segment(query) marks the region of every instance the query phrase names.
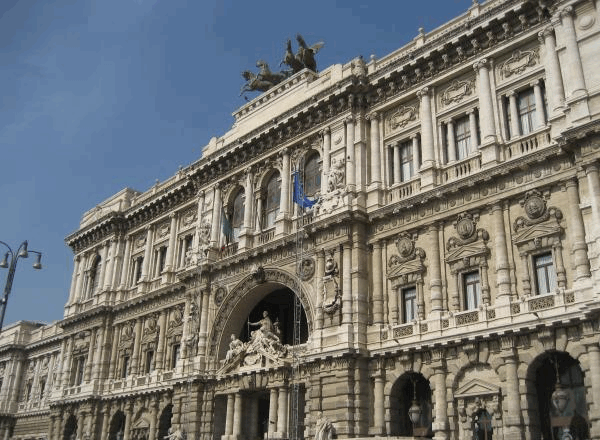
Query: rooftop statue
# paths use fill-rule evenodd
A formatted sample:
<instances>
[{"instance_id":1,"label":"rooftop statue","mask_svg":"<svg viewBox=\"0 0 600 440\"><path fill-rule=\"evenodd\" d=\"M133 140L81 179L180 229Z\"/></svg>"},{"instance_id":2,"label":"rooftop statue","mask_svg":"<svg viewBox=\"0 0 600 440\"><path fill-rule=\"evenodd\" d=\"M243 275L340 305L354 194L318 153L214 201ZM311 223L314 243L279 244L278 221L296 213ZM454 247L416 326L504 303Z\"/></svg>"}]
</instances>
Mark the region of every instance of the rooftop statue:
<instances>
[{"instance_id":1,"label":"rooftop statue","mask_svg":"<svg viewBox=\"0 0 600 440\"><path fill-rule=\"evenodd\" d=\"M297 34L296 38L299 46L296 54L293 53L290 39L287 40L285 55L279 66L286 65L290 68L279 72L271 72L267 63L262 60L257 61L256 66L261 70L256 74L249 71L243 71L242 75L247 82L241 89L240 96L249 91L258 91L263 92L268 90L290 76L306 68L316 72L317 65L315 58L316 53L324 46L324 42L319 42L309 47L301 35Z\"/></svg>"}]
</instances>

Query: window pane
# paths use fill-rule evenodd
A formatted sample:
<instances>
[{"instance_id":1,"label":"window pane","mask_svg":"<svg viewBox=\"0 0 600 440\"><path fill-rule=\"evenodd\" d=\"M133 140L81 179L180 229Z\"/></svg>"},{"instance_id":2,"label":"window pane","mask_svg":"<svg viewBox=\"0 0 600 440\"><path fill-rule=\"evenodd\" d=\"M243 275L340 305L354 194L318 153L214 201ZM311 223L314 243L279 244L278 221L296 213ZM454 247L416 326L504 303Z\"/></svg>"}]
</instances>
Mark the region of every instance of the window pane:
<instances>
[{"instance_id":1,"label":"window pane","mask_svg":"<svg viewBox=\"0 0 600 440\"><path fill-rule=\"evenodd\" d=\"M535 105L535 101L533 89L529 89L529 90L519 93L518 98L518 108L522 135L528 134L534 130L534 123L536 111Z\"/></svg>"},{"instance_id":2,"label":"window pane","mask_svg":"<svg viewBox=\"0 0 600 440\"><path fill-rule=\"evenodd\" d=\"M231 218L231 225L233 233L233 241L235 242L239 241L239 235L243 226L245 206L244 192L240 189L234 198L232 207L233 211Z\"/></svg>"},{"instance_id":3,"label":"window pane","mask_svg":"<svg viewBox=\"0 0 600 440\"><path fill-rule=\"evenodd\" d=\"M401 163L401 177L403 182L408 181L412 177L414 173L413 166L413 162L412 141L403 143L400 147Z\"/></svg>"},{"instance_id":4,"label":"window pane","mask_svg":"<svg viewBox=\"0 0 600 440\"><path fill-rule=\"evenodd\" d=\"M321 181L321 175L319 167L319 156L316 154L312 154L305 163L304 170L304 181L303 183L304 193L306 196L313 197L317 191L320 191Z\"/></svg>"},{"instance_id":5,"label":"window pane","mask_svg":"<svg viewBox=\"0 0 600 440\"><path fill-rule=\"evenodd\" d=\"M275 173L269 180L266 187L266 196L264 205L263 224L263 228L268 228L274 225L276 217L279 212L280 200L280 187L279 174Z\"/></svg>"},{"instance_id":6,"label":"window pane","mask_svg":"<svg viewBox=\"0 0 600 440\"><path fill-rule=\"evenodd\" d=\"M471 137L469 119L468 117L464 117L457 120L455 124L455 138L457 149L458 159L460 160L466 158L470 154L471 150Z\"/></svg>"},{"instance_id":7,"label":"window pane","mask_svg":"<svg viewBox=\"0 0 600 440\"><path fill-rule=\"evenodd\" d=\"M481 290L479 272L475 271L463 275L463 280L465 292L465 304L466 310L476 309L481 302Z\"/></svg>"},{"instance_id":8,"label":"window pane","mask_svg":"<svg viewBox=\"0 0 600 440\"><path fill-rule=\"evenodd\" d=\"M404 321L406 324L414 320L416 316L416 287L410 287L412 288L403 289L402 293L403 297Z\"/></svg>"},{"instance_id":9,"label":"window pane","mask_svg":"<svg viewBox=\"0 0 600 440\"><path fill-rule=\"evenodd\" d=\"M557 286L556 273L553 264L552 253L546 253L546 254L535 256L534 261L537 289L537 294L545 294L550 293L556 290Z\"/></svg>"}]
</instances>

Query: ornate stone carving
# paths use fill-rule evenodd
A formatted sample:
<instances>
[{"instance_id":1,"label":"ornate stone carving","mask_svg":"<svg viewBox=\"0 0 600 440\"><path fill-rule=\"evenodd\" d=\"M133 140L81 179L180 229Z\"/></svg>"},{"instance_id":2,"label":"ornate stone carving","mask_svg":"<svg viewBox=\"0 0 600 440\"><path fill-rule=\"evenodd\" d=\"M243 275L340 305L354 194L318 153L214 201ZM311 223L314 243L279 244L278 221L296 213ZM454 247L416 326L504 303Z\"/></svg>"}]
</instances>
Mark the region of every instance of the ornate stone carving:
<instances>
[{"instance_id":1,"label":"ornate stone carving","mask_svg":"<svg viewBox=\"0 0 600 440\"><path fill-rule=\"evenodd\" d=\"M399 255L391 255L388 265L390 269L409 261L414 260L418 257L422 261L425 257L425 252L423 249L415 247L415 243L416 237L407 233L401 233L395 241L396 247L398 251Z\"/></svg>"},{"instance_id":2,"label":"ornate stone carving","mask_svg":"<svg viewBox=\"0 0 600 440\"><path fill-rule=\"evenodd\" d=\"M302 281L306 281L310 280L313 276L315 271L315 262L313 258L307 257L302 260L299 264L297 269L299 277Z\"/></svg>"},{"instance_id":3,"label":"ornate stone carving","mask_svg":"<svg viewBox=\"0 0 600 440\"><path fill-rule=\"evenodd\" d=\"M135 337L134 329L134 325L133 321L129 321L123 325L121 332L119 344L119 350L132 349Z\"/></svg>"},{"instance_id":4,"label":"ornate stone carving","mask_svg":"<svg viewBox=\"0 0 600 440\"><path fill-rule=\"evenodd\" d=\"M197 209L195 208L190 208L183 213L181 217L182 227L187 227L191 225L192 223L196 221L197 215Z\"/></svg>"},{"instance_id":5,"label":"ornate stone carving","mask_svg":"<svg viewBox=\"0 0 600 440\"><path fill-rule=\"evenodd\" d=\"M465 96L472 94L474 89L474 80L466 81L461 81L455 80L449 87L444 90L441 96L441 101L443 105L447 106L453 103L461 102Z\"/></svg>"},{"instance_id":6,"label":"ornate stone carving","mask_svg":"<svg viewBox=\"0 0 600 440\"><path fill-rule=\"evenodd\" d=\"M326 192L322 195L314 206L313 209L316 214L329 213L336 209L345 205L345 197L347 193L346 185L344 181L345 177L345 160L337 158L339 159L333 159L327 178L327 183Z\"/></svg>"},{"instance_id":7,"label":"ornate stone carving","mask_svg":"<svg viewBox=\"0 0 600 440\"><path fill-rule=\"evenodd\" d=\"M157 238L160 238L158 239L165 237L169 234L170 228L170 226L168 222L165 222L158 226L157 231Z\"/></svg>"},{"instance_id":8,"label":"ornate stone carving","mask_svg":"<svg viewBox=\"0 0 600 440\"><path fill-rule=\"evenodd\" d=\"M538 49L533 49L531 50L517 50L513 52L511 57L499 66L501 78L507 78L515 74L519 74L525 71L529 67L531 67L538 63L539 58Z\"/></svg>"},{"instance_id":9,"label":"ornate stone carving","mask_svg":"<svg viewBox=\"0 0 600 440\"><path fill-rule=\"evenodd\" d=\"M221 286L220 286L216 288L215 293L214 299L216 306L220 305L227 294L227 291L225 287Z\"/></svg>"},{"instance_id":10,"label":"ornate stone carving","mask_svg":"<svg viewBox=\"0 0 600 440\"><path fill-rule=\"evenodd\" d=\"M145 246L146 240L146 235L144 234L139 234L134 240L134 244L136 249L142 248Z\"/></svg>"},{"instance_id":11,"label":"ornate stone carving","mask_svg":"<svg viewBox=\"0 0 600 440\"><path fill-rule=\"evenodd\" d=\"M388 125L391 130L395 130L400 127L405 127L408 123L417 119L418 111L417 106L402 106L391 115L388 119Z\"/></svg>"},{"instance_id":12,"label":"ornate stone carving","mask_svg":"<svg viewBox=\"0 0 600 440\"><path fill-rule=\"evenodd\" d=\"M338 265L334 258L334 250L331 250L326 258L325 267L325 273L323 277L323 309L327 314L332 315L340 309L341 305L341 295L337 278L339 274Z\"/></svg>"},{"instance_id":13,"label":"ornate stone carving","mask_svg":"<svg viewBox=\"0 0 600 440\"><path fill-rule=\"evenodd\" d=\"M476 220L479 218L469 213L463 213L458 215L457 219L453 224L459 236L449 238L447 245L447 250L451 250L464 245L475 242L479 239L486 243L489 239L489 233L484 229L476 228Z\"/></svg>"}]
</instances>

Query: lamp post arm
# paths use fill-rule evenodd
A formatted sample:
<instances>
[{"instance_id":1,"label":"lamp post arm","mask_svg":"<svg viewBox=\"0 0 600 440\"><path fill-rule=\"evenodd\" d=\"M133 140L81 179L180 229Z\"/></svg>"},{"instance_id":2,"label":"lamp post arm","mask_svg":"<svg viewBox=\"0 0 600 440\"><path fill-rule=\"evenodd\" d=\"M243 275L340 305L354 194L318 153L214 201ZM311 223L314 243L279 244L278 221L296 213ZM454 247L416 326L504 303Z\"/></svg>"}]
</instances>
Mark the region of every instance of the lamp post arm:
<instances>
[{"instance_id":1,"label":"lamp post arm","mask_svg":"<svg viewBox=\"0 0 600 440\"><path fill-rule=\"evenodd\" d=\"M11 257L11 261L2 298L0 300L0 333L3 325L8 297L11 291L15 272L18 260L18 255L16 256L13 254Z\"/></svg>"}]
</instances>

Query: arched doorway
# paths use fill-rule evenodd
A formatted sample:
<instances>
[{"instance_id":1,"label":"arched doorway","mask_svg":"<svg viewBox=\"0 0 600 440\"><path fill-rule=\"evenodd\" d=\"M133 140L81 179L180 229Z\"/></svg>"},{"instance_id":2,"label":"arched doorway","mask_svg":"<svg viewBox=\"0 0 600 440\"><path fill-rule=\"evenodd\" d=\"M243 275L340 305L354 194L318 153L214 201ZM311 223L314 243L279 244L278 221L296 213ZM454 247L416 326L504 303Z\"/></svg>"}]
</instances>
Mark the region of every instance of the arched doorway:
<instances>
[{"instance_id":1,"label":"arched doorway","mask_svg":"<svg viewBox=\"0 0 600 440\"><path fill-rule=\"evenodd\" d=\"M65 424L64 434L63 436L63 440L70 440L75 439L77 431L77 420L75 416L74 415L70 415L67 420Z\"/></svg>"},{"instance_id":2,"label":"arched doorway","mask_svg":"<svg viewBox=\"0 0 600 440\"><path fill-rule=\"evenodd\" d=\"M173 405L171 403L165 407L161 413L158 424L158 439L164 439L168 434L168 432L171 426L172 412Z\"/></svg>"},{"instance_id":3,"label":"arched doorway","mask_svg":"<svg viewBox=\"0 0 600 440\"><path fill-rule=\"evenodd\" d=\"M584 374L578 361L565 352L547 352L536 359L529 369L528 386L533 388L536 398L530 401L530 413L537 413L531 420L538 425L536 430L542 435L538 438L545 440L552 440L560 438L567 429L574 440L581 440L589 438L588 418ZM561 391L559 400L559 394L554 394L557 390Z\"/></svg>"},{"instance_id":4,"label":"arched doorway","mask_svg":"<svg viewBox=\"0 0 600 440\"><path fill-rule=\"evenodd\" d=\"M399 378L393 385L390 395L390 430L389 435L396 436L416 436L417 433L421 437L425 435L430 437L431 431L432 414L431 389L427 380L419 373L406 373ZM415 411L413 417L419 421L415 424L411 421L410 411ZM414 428L419 428L416 433Z\"/></svg>"},{"instance_id":5,"label":"arched doorway","mask_svg":"<svg viewBox=\"0 0 600 440\"><path fill-rule=\"evenodd\" d=\"M125 415L121 410L116 411L111 420L109 430L109 440L121 440L123 439L125 424Z\"/></svg>"}]
</instances>

